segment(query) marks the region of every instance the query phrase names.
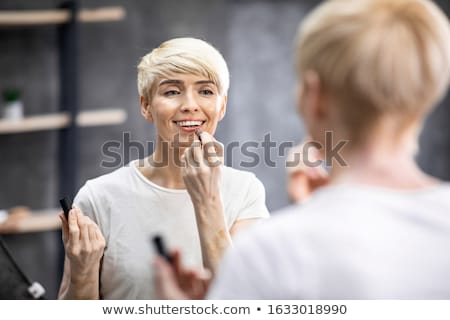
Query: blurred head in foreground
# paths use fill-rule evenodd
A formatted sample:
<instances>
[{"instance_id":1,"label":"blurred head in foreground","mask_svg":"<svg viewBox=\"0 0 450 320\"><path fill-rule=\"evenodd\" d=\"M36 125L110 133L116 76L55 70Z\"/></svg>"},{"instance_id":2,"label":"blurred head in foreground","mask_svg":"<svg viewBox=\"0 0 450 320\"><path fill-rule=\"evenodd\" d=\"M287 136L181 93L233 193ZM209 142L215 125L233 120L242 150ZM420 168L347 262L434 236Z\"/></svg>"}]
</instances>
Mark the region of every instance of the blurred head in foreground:
<instances>
[{"instance_id":1,"label":"blurred head in foreground","mask_svg":"<svg viewBox=\"0 0 450 320\"><path fill-rule=\"evenodd\" d=\"M431 109L445 94L448 88L450 72L450 31L448 18L433 2L425 0L360 0L356 1L335 0L324 3L309 15L300 26L296 42L296 66L299 79L299 110L313 140L325 145L325 131L333 131L333 140L348 140L347 152L382 144L383 151L390 152L401 146L403 150L414 154L418 134L424 119Z\"/></svg>"}]
</instances>

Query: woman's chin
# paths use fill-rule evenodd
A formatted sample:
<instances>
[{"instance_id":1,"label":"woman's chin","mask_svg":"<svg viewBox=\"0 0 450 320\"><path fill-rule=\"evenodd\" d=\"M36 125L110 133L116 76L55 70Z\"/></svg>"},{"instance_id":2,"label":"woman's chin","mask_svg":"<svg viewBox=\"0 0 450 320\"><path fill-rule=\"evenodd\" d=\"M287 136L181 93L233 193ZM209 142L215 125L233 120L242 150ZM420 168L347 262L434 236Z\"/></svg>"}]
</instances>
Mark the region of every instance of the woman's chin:
<instances>
[{"instance_id":1,"label":"woman's chin","mask_svg":"<svg viewBox=\"0 0 450 320\"><path fill-rule=\"evenodd\" d=\"M183 147L190 147L193 142L195 138L195 131L191 132L179 131L175 133L174 132L173 136L166 140L166 141L170 143L172 147L178 148Z\"/></svg>"},{"instance_id":2,"label":"woman's chin","mask_svg":"<svg viewBox=\"0 0 450 320\"><path fill-rule=\"evenodd\" d=\"M162 139L162 140L172 144L175 147L182 147L191 146L191 145L195 139L197 129L198 130L212 134L210 131L203 126L197 126L199 127L186 128L182 128L178 127L171 137L165 136L167 137Z\"/></svg>"}]
</instances>

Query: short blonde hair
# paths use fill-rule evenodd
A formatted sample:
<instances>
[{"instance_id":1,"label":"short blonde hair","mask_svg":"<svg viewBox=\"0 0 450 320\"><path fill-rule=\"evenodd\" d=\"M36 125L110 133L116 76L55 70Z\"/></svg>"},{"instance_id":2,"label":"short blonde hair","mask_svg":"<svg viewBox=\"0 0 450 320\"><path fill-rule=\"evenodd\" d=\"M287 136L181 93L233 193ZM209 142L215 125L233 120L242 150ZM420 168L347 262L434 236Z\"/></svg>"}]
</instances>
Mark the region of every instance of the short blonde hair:
<instances>
[{"instance_id":1,"label":"short blonde hair","mask_svg":"<svg viewBox=\"0 0 450 320\"><path fill-rule=\"evenodd\" d=\"M309 70L317 72L326 91L338 100L339 112L347 129L359 133L387 114L397 121L399 129L422 117L443 97L447 90L450 76L450 33L449 22L446 16L433 2L426 0L328 0L312 12L300 26L296 43L296 62L299 75Z\"/></svg>"},{"instance_id":2,"label":"short blonde hair","mask_svg":"<svg viewBox=\"0 0 450 320\"><path fill-rule=\"evenodd\" d=\"M142 58L138 66L138 71L137 82L139 95L143 96L151 100L155 87L156 81L163 77L167 77L173 73L192 74L204 76L215 83L221 95L226 95L229 87L229 72L225 61L219 51L205 41L193 38L175 38L162 43L159 47L154 49Z\"/></svg>"}]
</instances>

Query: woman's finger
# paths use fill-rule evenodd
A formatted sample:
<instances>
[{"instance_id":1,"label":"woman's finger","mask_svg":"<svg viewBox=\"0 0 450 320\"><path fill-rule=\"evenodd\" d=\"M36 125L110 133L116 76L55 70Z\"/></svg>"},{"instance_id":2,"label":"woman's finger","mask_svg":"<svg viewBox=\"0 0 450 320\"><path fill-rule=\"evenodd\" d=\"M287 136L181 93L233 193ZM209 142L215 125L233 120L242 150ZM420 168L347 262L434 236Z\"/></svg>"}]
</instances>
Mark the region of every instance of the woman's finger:
<instances>
[{"instance_id":1,"label":"woman's finger","mask_svg":"<svg viewBox=\"0 0 450 320\"><path fill-rule=\"evenodd\" d=\"M88 218L84 216L80 210L78 210L77 213L78 223L80 230L80 236L81 244L86 248L90 245L89 234L89 222Z\"/></svg>"},{"instance_id":2,"label":"woman's finger","mask_svg":"<svg viewBox=\"0 0 450 320\"><path fill-rule=\"evenodd\" d=\"M88 226L88 228L89 238L91 242L97 242L97 237L96 228L95 224L91 221Z\"/></svg>"},{"instance_id":3,"label":"woman's finger","mask_svg":"<svg viewBox=\"0 0 450 320\"><path fill-rule=\"evenodd\" d=\"M193 142L191 147L189 148L190 150L191 157L193 161L193 165L197 168L203 166L204 166L202 144L197 135L195 135L194 142Z\"/></svg>"},{"instance_id":4,"label":"woman's finger","mask_svg":"<svg viewBox=\"0 0 450 320\"><path fill-rule=\"evenodd\" d=\"M181 256L180 251L177 249L176 249L171 252L172 261L172 265L177 276L180 275L181 269L182 271Z\"/></svg>"},{"instance_id":5,"label":"woman's finger","mask_svg":"<svg viewBox=\"0 0 450 320\"><path fill-rule=\"evenodd\" d=\"M155 279L156 294L159 299L184 299L189 298L182 290L177 282L177 280L169 264L160 257L156 256L154 261Z\"/></svg>"},{"instance_id":6,"label":"woman's finger","mask_svg":"<svg viewBox=\"0 0 450 320\"><path fill-rule=\"evenodd\" d=\"M75 247L79 244L80 238L80 231L77 220L77 213L74 207L69 212L69 216L68 214L69 219L68 228L69 234L68 243L69 241L69 246L74 247Z\"/></svg>"},{"instance_id":7,"label":"woman's finger","mask_svg":"<svg viewBox=\"0 0 450 320\"><path fill-rule=\"evenodd\" d=\"M96 237L97 241L99 241L103 247L106 243L102 233L100 229L97 225L94 225L94 226L96 233Z\"/></svg>"},{"instance_id":8,"label":"woman's finger","mask_svg":"<svg viewBox=\"0 0 450 320\"><path fill-rule=\"evenodd\" d=\"M171 264L178 283L183 287L182 267L181 261L181 257L180 252L176 249L171 252L172 263Z\"/></svg>"},{"instance_id":9,"label":"woman's finger","mask_svg":"<svg viewBox=\"0 0 450 320\"><path fill-rule=\"evenodd\" d=\"M187 165L186 160L184 152L182 156L181 154L180 161L181 165L183 168L186 167L186 163Z\"/></svg>"},{"instance_id":10,"label":"woman's finger","mask_svg":"<svg viewBox=\"0 0 450 320\"><path fill-rule=\"evenodd\" d=\"M69 229L67 220L66 220L63 212L61 211L58 215L61 221L62 238L65 245L67 243L69 236Z\"/></svg>"},{"instance_id":11,"label":"woman's finger","mask_svg":"<svg viewBox=\"0 0 450 320\"><path fill-rule=\"evenodd\" d=\"M200 135L200 138L202 142L205 158L210 166L217 166L221 164L221 157L223 154L223 146L216 140L215 140L213 136L206 132L202 132Z\"/></svg>"},{"instance_id":12,"label":"woman's finger","mask_svg":"<svg viewBox=\"0 0 450 320\"><path fill-rule=\"evenodd\" d=\"M193 154L191 148L186 148L184 152L184 159L186 164L185 167L187 172L191 172L189 171L196 166L193 165L194 160L193 159Z\"/></svg>"}]
</instances>

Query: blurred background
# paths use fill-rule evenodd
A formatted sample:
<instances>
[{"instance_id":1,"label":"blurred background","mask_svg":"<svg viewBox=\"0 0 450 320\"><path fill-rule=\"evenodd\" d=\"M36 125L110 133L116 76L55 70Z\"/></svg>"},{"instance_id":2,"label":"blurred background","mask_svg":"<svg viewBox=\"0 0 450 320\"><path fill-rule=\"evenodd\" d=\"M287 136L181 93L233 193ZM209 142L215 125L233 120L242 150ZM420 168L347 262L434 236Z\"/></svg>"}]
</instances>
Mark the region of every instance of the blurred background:
<instances>
[{"instance_id":1,"label":"blurred background","mask_svg":"<svg viewBox=\"0 0 450 320\"><path fill-rule=\"evenodd\" d=\"M60 49L65 35L61 25L48 24L14 25L10 22L1 23L3 15L15 10L26 12L59 8L63 2L51 0L0 0L0 89L3 93L0 124L0 208L6 209L18 206L26 206L44 215L55 214L46 209L57 208L61 193L61 161L71 164L65 170L74 171L74 188L79 189L86 180L112 171L134 159L148 155L152 150L146 147L143 154L129 144L118 148L122 161L109 168L100 165L106 158L101 147L108 141L122 142L126 139L144 143L155 140L155 130L140 116L136 80L136 67L140 58L165 40L175 37L190 36L206 40L220 50L228 64L231 76L227 114L218 127L216 138L227 146L233 142L255 142L259 145L251 149L262 158L256 166L242 165L253 160L236 148L226 156L227 165L254 172L265 185L269 210L276 210L288 204L286 191L285 156L273 147L270 159L274 164L263 161L264 149L261 145L268 133L277 146L285 142L298 143L305 135L305 129L295 110L295 78L293 70L293 40L298 24L304 15L320 2L309 0L207 0L178 1L174 0L100 0L78 1L79 10L119 6L124 14L123 18L79 24L77 30L78 47L70 53ZM41 221L40 226L6 234L4 238L19 263L32 278L42 283L48 290L47 298L55 298L59 281L61 262L61 248L58 227ZM420 140L420 152L416 160L425 171L441 179L450 180L450 101L448 96L427 119ZM63 143L68 140L68 118L46 118L41 115L58 114L67 106L61 106L61 95L78 102L80 112L87 114L87 120L80 119L76 137L78 146L72 162L66 159L71 150ZM20 100L24 117L21 121L20 108L8 110L8 102ZM450 1L438 0L438 4L450 15ZM78 89L71 92L71 82L74 72L78 81ZM79 64L72 64L74 54ZM29 117L35 122L22 122ZM94 115L93 110L105 112Z\"/></svg>"}]
</instances>

